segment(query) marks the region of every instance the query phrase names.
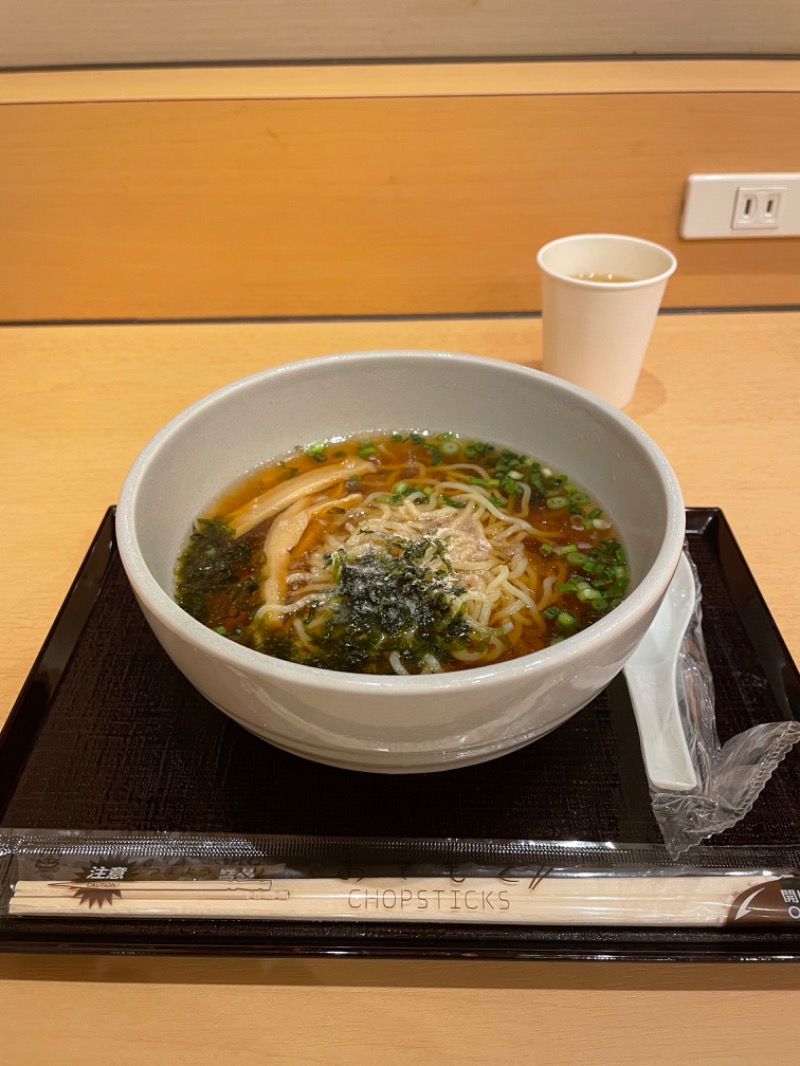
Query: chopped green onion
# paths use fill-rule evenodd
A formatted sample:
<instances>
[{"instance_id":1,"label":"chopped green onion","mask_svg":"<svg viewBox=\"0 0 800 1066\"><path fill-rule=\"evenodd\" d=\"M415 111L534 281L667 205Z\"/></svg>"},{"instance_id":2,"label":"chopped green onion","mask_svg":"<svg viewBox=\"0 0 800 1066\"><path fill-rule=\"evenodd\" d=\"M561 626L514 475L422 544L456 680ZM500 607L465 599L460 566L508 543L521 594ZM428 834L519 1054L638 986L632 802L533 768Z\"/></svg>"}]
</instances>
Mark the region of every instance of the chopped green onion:
<instances>
[{"instance_id":1,"label":"chopped green onion","mask_svg":"<svg viewBox=\"0 0 800 1066\"><path fill-rule=\"evenodd\" d=\"M370 442L366 442L358 448L357 453L360 458L367 458L377 452L376 446Z\"/></svg>"},{"instance_id":2,"label":"chopped green onion","mask_svg":"<svg viewBox=\"0 0 800 1066\"><path fill-rule=\"evenodd\" d=\"M581 567L584 565L588 558L586 554L579 551L574 551L566 554L566 561L570 566Z\"/></svg>"},{"instance_id":3,"label":"chopped green onion","mask_svg":"<svg viewBox=\"0 0 800 1066\"><path fill-rule=\"evenodd\" d=\"M442 453L446 455L452 456L460 454L461 448L457 441L449 440L444 440L439 446Z\"/></svg>"},{"instance_id":4,"label":"chopped green onion","mask_svg":"<svg viewBox=\"0 0 800 1066\"><path fill-rule=\"evenodd\" d=\"M317 462L324 462L327 460L327 456L325 452L326 445L321 442L317 442L308 445L306 449L306 454Z\"/></svg>"},{"instance_id":5,"label":"chopped green onion","mask_svg":"<svg viewBox=\"0 0 800 1066\"><path fill-rule=\"evenodd\" d=\"M504 476L501 480L501 486L506 493L517 495L522 495L524 491L522 484L518 481L512 479L511 474Z\"/></svg>"},{"instance_id":6,"label":"chopped green onion","mask_svg":"<svg viewBox=\"0 0 800 1066\"><path fill-rule=\"evenodd\" d=\"M602 594L595 589L587 586L579 590L577 594L578 598L581 602L589 602L602 599Z\"/></svg>"},{"instance_id":7,"label":"chopped green onion","mask_svg":"<svg viewBox=\"0 0 800 1066\"><path fill-rule=\"evenodd\" d=\"M470 440L467 444L465 449L467 456L472 457L486 455L494 451L493 445L483 442L475 440Z\"/></svg>"},{"instance_id":8,"label":"chopped green onion","mask_svg":"<svg viewBox=\"0 0 800 1066\"><path fill-rule=\"evenodd\" d=\"M568 499L563 496L554 496L547 499L546 504L547 508L553 510L566 508L568 504Z\"/></svg>"}]
</instances>

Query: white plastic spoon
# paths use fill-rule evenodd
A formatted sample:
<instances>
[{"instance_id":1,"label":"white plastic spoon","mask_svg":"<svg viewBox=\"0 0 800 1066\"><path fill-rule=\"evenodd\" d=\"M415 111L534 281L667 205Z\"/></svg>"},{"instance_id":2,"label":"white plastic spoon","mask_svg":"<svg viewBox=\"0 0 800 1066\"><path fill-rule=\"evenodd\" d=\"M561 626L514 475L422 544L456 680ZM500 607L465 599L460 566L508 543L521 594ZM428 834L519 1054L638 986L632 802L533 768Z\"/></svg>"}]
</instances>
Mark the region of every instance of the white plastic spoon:
<instances>
[{"instance_id":1,"label":"white plastic spoon","mask_svg":"<svg viewBox=\"0 0 800 1066\"><path fill-rule=\"evenodd\" d=\"M681 718L677 688L677 670L680 652L695 605L696 593L693 573L688 558L683 554L662 603L651 625L633 655L624 668L624 672L635 714L647 774L651 784L660 789L685 791L696 787L697 781Z\"/></svg>"}]
</instances>

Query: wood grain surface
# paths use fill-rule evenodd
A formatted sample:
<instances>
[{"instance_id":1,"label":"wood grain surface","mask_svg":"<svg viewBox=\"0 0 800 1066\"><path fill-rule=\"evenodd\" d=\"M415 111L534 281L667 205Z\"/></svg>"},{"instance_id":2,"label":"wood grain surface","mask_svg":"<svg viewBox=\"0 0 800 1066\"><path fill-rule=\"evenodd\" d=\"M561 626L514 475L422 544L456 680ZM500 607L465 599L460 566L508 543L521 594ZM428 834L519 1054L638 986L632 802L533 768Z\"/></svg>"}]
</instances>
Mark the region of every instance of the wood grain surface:
<instances>
[{"instance_id":1,"label":"wood grain surface","mask_svg":"<svg viewBox=\"0 0 800 1066\"><path fill-rule=\"evenodd\" d=\"M444 65L268 72L202 71L190 82L185 71L0 75L0 241L0 322L528 312L541 306L535 250L553 237L588 231L632 233L664 244L676 253L680 268L666 289L665 306L691 307L800 305L800 238L684 241L677 234L686 179L691 173L800 171L800 64L685 62L665 63Z\"/></svg>"},{"instance_id":2,"label":"wood grain surface","mask_svg":"<svg viewBox=\"0 0 800 1066\"><path fill-rule=\"evenodd\" d=\"M4 1059L32 1066L110 1058L120 1066L150 1062L193 1066L224 1063L486 1063L509 1057L542 1064L672 1064L677 1061L724 1066L794 1061L800 1033L800 969L786 965L657 965L258 959L65 957L0 956L0 1023ZM0 720L11 706L107 505L115 501L122 479L138 451L161 425L183 407L219 385L268 366L342 350L405 346L462 351L537 366L541 342L538 319L405 322L10 328L0 329L0 494L5 507L0 544L0 616L4 621L0 676ZM792 562L800 513L797 470L800 375L800 314L661 315L629 413L661 446L677 471L689 504L722 506L795 659L800 658L800 594Z\"/></svg>"}]
</instances>

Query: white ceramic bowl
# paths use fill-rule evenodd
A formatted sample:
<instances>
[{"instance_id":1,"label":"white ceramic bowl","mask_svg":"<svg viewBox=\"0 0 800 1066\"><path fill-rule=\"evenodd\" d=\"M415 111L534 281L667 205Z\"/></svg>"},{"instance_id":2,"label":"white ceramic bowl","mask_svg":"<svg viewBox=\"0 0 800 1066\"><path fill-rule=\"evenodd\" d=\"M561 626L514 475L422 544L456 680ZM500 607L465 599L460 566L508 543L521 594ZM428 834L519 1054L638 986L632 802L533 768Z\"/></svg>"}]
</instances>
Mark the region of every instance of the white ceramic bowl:
<instances>
[{"instance_id":1,"label":"white ceramic bowl","mask_svg":"<svg viewBox=\"0 0 800 1066\"><path fill-rule=\"evenodd\" d=\"M426 351L375 351L343 354L291 364L238 381L202 399L168 423L144 448L124 483L117 510L117 535L122 562L147 620L170 658L208 700L261 738L298 755L336 766L379 772L419 772L480 763L530 743L561 724L598 694L623 666L653 618L677 564L684 537L685 512L679 485L663 454L631 419L583 390L546 374L485 358ZM506 445L566 472L595 498L614 519L629 559L632 585L624 602L592 627L534 655L471 670L427 676L378 677L323 670L282 661L237 645L193 620L173 601L174 566L195 518L221 491L254 468L298 445L334 436L397 429L447 430Z\"/></svg>"}]
</instances>

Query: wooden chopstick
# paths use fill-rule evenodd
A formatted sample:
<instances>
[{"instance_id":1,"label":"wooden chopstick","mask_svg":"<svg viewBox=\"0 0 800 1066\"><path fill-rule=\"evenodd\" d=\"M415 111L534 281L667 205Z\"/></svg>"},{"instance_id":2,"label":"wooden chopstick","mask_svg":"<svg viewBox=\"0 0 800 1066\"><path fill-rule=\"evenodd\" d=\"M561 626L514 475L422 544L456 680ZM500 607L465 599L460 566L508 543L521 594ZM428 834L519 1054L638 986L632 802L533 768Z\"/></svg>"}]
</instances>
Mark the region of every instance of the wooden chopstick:
<instances>
[{"instance_id":1,"label":"wooden chopstick","mask_svg":"<svg viewBox=\"0 0 800 1066\"><path fill-rule=\"evenodd\" d=\"M280 920L444 922L555 925L719 926L731 920L733 904L747 893L781 880L764 874L719 874L643 876L589 875L510 881L492 877L475 877L456 881L441 877L402 878L396 877L370 878L361 882L326 878L292 878L234 881L18 881L9 905L11 915L170 918L240 918Z\"/></svg>"}]
</instances>

